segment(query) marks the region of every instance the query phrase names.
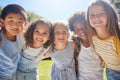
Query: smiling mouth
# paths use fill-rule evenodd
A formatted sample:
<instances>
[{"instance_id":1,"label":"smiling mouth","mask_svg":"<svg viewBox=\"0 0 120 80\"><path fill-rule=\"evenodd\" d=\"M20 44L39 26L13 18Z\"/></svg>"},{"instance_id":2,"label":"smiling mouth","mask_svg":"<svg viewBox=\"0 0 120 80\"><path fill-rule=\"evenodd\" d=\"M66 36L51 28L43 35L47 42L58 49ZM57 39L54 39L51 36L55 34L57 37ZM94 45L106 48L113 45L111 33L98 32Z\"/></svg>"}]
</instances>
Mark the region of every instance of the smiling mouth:
<instances>
[{"instance_id":1,"label":"smiling mouth","mask_svg":"<svg viewBox=\"0 0 120 80\"><path fill-rule=\"evenodd\" d=\"M81 33L83 34L80 34L80 36L85 36L85 33Z\"/></svg>"},{"instance_id":2,"label":"smiling mouth","mask_svg":"<svg viewBox=\"0 0 120 80\"><path fill-rule=\"evenodd\" d=\"M64 40L63 37L62 39L58 39L60 40Z\"/></svg>"},{"instance_id":3,"label":"smiling mouth","mask_svg":"<svg viewBox=\"0 0 120 80\"><path fill-rule=\"evenodd\" d=\"M18 31L18 29L11 29L14 31Z\"/></svg>"},{"instance_id":4,"label":"smiling mouth","mask_svg":"<svg viewBox=\"0 0 120 80\"><path fill-rule=\"evenodd\" d=\"M37 40L38 42L42 42L44 40L38 39Z\"/></svg>"}]
</instances>

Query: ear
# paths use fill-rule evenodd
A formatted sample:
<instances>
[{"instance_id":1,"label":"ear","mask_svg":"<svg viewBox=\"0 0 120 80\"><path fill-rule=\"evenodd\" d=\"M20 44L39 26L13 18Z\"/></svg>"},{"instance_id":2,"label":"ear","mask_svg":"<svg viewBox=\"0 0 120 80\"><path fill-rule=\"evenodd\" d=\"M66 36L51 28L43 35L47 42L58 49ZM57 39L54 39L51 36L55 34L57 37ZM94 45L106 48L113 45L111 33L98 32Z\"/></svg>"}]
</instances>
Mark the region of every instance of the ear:
<instances>
[{"instance_id":1,"label":"ear","mask_svg":"<svg viewBox=\"0 0 120 80\"><path fill-rule=\"evenodd\" d=\"M0 20L0 31L4 26L4 21L1 17Z\"/></svg>"},{"instance_id":2,"label":"ear","mask_svg":"<svg viewBox=\"0 0 120 80\"><path fill-rule=\"evenodd\" d=\"M28 26L28 22L26 20L23 25L23 28L24 32L27 30Z\"/></svg>"},{"instance_id":3,"label":"ear","mask_svg":"<svg viewBox=\"0 0 120 80\"><path fill-rule=\"evenodd\" d=\"M2 27L2 19L0 17L0 27Z\"/></svg>"},{"instance_id":4,"label":"ear","mask_svg":"<svg viewBox=\"0 0 120 80\"><path fill-rule=\"evenodd\" d=\"M23 25L25 27L27 27L28 23L26 20Z\"/></svg>"},{"instance_id":5,"label":"ear","mask_svg":"<svg viewBox=\"0 0 120 80\"><path fill-rule=\"evenodd\" d=\"M4 21L1 17L0 20L1 25L4 25Z\"/></svg>"}]
</instances>

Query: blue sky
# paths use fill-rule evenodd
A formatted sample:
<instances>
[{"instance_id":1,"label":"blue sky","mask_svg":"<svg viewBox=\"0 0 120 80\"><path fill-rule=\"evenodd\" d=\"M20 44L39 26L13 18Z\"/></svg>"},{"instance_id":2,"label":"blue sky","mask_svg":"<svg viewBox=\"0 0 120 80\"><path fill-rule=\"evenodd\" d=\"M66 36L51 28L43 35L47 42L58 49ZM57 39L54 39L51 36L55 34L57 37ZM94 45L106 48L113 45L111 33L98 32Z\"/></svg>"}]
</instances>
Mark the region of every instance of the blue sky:
<instances>
[{"instance_id":1,"label":"blue sky","mask_svg":"<svg viewBox=\"0 0 120 80\"><path fill-rule=\"evenodd\" d=\"M41 16L42 16L47 19L53 21L60 20L67 21L69 16L75 12L75 11L82 10L86 10L88 6L88 4L93 0L0 0L0 6L4 7L5 6L8 4L9 4L13 3L18 4L25 8L25 10L33 12Z\"/></svg>"}]
</instances>

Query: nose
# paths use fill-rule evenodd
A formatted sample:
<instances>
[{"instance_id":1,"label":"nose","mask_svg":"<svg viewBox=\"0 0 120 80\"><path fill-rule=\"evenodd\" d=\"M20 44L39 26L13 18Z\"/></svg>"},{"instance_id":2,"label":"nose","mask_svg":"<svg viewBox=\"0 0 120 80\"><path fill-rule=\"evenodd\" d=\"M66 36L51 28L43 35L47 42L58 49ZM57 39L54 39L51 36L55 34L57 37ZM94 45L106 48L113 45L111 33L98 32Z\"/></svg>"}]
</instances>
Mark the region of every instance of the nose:
<instances>
[{"instance_id":1,"label":"nose","mask_svg":"<svg viewBox=\"0 0 120 80\"><path fill-rule=\"evenodd\" d=\"M40 33L39 32L38 36L41 37L44 35Z\"/></svg>"},{"instance_id":2,"label":"nose","mask_svg":"<svg viewBox=\"0 0 120 80\"><path fill-rule=\"evenodd\" d=\"M18 27L19 26L17 22L16 24L15 22L11 24L13 27Z\"/></svg>"},{"instance_id":3,"label":"nose","mask_svg":"<svg viewBox=\"0 0 120 80\"><path fill-rule=\"evenodd\" d=\"M59 35L64 35L65 33L64 32L60 32Z\"/></svg>"},{"instance_id":4,"label":"nose","mask_svg":"<svg viewBox=\"0 0 120 80\"><path fill-rule=\"evenodd\" d=\"M101 15L97 14L96 13L95 18L99 18L100 16Z\"/></svg>"}]
</instances>

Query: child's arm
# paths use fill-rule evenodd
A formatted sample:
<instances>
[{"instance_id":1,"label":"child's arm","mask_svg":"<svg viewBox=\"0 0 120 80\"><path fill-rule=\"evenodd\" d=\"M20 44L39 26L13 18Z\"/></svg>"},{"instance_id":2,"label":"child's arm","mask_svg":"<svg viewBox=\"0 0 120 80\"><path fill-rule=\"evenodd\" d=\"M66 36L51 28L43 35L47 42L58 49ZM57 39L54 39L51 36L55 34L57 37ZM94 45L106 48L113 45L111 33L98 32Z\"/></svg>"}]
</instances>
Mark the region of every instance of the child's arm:
<instances>
[{"instance_id":1,"label":"child's arm","mask_svg":"<svg viewBox=\"0 0 120 80\"><path fill-rule=\"evenodd\" d=\"M52 55L48 52L42 55L42 59L44 59L50 57Z\"/></svg>"},{"instance_id":2,"label":"child's arm","mask_svg":"<svg viewBox=\"0 0 120 80\"><path fill-rule=\"evenodd\" d=\"M0 45L2 42L2 40L0 36Z\"/></svg>"},{"instance_id":3,"label":"child's arm","mask_svg":"<svg viewBox=\"0 0 120 80\"><path fill-rule=\"evenodd\" d=\"M102 68L105 68L105 63L101 57L101 62Z\"/></svg>"},{"instance_id":4,"label":"child's arm","mask_svg":"<svg viewBox=\"0 0 120 80\"><path fill-rule=\"evenodd\" d=\"M51 47L50 45L42 55L42 59L43 59L47 58L51 56Z\"/></svg>"}]
</instances>

